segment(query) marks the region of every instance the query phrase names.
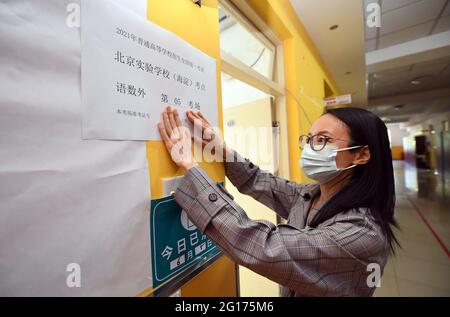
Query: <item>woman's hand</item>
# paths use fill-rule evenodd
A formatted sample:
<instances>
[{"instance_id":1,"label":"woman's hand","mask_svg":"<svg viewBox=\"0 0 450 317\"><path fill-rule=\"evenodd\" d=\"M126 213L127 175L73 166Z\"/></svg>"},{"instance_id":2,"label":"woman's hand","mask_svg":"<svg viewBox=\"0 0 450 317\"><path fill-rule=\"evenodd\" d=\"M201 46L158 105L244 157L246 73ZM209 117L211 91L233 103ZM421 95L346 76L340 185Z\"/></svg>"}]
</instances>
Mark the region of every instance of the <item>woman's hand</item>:
<instances>
[{"instance_id":1,"label":"woman's hand","mask_svg":"<svg viewBox=\"0 0 450 317\"><path fill-rule=\"evenodd\" d=\"M182 124L177 110L169 106L163 111L163 123L158 123L158 128L162 139L173 160L179 167L183 167L187 170L198 165L195 161L192 154L192 138L189 129L183 126Z\"/></svg>"},{"instance_id":2,"label":"woman's hand","mask_svg":"<svg viewBox=\"0 0 450 317\"><path fill-rule=\"evenodd\" d=\"M226 156L226 145L219 131L214 130L214 128L200 111L196 112L189 110L186 113L188 119L194 127L194 133L197 134L196 131L201 132L201 136L195 135L194 137L202 143L202 147L204 147L213 141L214 147L214 151L221 151L224 160Z\"/></svg>"}]
</instances>

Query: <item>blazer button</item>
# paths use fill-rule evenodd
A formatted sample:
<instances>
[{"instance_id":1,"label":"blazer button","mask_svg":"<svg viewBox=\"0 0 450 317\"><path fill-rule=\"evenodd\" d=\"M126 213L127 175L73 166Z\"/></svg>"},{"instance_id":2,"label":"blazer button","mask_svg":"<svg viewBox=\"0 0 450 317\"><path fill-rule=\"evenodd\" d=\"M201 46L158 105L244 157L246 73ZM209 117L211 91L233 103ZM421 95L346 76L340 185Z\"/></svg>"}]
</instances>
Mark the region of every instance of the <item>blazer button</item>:
<instances>
[{"instance_id":1,"label":"blazer button","mask_svg":"<svg viewBox=\"0 0 450 317\"><path fill-rule=\"evenodd\" d=\"M217 201L217 195L215 193L211 193L210 195L209 193L209 199L212 203L213 202Z\"/></svg>"}]
</instances>

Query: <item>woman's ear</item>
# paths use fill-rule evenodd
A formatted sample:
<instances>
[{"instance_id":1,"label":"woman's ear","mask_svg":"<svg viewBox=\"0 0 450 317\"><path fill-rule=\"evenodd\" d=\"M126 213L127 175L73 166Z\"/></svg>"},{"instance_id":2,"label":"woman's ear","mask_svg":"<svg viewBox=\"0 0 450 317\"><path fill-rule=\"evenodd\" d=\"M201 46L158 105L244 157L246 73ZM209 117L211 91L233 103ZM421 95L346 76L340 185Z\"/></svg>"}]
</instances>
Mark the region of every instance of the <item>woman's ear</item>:
<instances>
[{"instance_id":1,"label":"woman's ear","mask_svg":"<svg viewBox=\"0 0 450 317\"><path fill-rule=\"evenodd\" d=\"M367 145L363 147L357 152L355 157L352 163L356 165L361 165L365 164L369 161L371 156L369 147Z\"/></svg>"}]
</instances>

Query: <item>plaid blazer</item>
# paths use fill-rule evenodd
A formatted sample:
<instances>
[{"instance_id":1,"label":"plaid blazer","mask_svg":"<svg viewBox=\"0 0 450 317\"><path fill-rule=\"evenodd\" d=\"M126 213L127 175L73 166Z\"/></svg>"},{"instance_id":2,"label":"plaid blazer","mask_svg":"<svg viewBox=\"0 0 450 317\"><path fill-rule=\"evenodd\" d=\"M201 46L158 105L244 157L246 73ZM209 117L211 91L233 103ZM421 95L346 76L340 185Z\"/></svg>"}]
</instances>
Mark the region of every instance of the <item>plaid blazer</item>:
<instances>
[{"instance_id":1,"label":"plaid blazer","mask_svg":"<svg viewBox=\"0 0 450 317\"><path fill-rule=\"evenodd\" d=\"M226 175L241 193L249 195L267 206L287 220L287 224L276 225L264 220L257 221L249 219L245 212L221 184L211 180L200 167L191 168L181 180L174 196L179 205L185 210L194 224L221 248L221 250L236 262L280 284L282 296L371 296L376 288L368 286L367 279L372 272L367 265L371 263L377 263L383 271L389 252L387 242L379 226L365 209L347 210L313 228L308 226L314 216L314 210L310 209L312 200L320 191L318 184L300 184L279 178L262 170L234 152L235 161L225 163Z\"/></svg>"}]
</instances>

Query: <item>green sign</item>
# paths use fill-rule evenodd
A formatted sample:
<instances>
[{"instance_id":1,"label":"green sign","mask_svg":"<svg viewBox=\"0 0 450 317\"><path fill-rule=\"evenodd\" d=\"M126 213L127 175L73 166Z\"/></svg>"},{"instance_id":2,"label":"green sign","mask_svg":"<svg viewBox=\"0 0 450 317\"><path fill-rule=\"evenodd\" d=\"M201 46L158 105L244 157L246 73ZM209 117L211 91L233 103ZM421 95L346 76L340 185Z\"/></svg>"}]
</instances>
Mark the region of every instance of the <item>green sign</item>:
<instances>
[{"instance_id":1,"label":"green sign","mask_svg":"<svg viewBox=\"0 0 450 317\"><path fill-rule=\"evenodd\" d=\"M214 251L218 251L218 249L207 236L201 233L197 228L189 219L186 214L171 196L160 199L155 199L151 201L150 227L151 240L151 244L153 287L156 287L181 271L195 261Z\"/></svg>"}]
</instances>

